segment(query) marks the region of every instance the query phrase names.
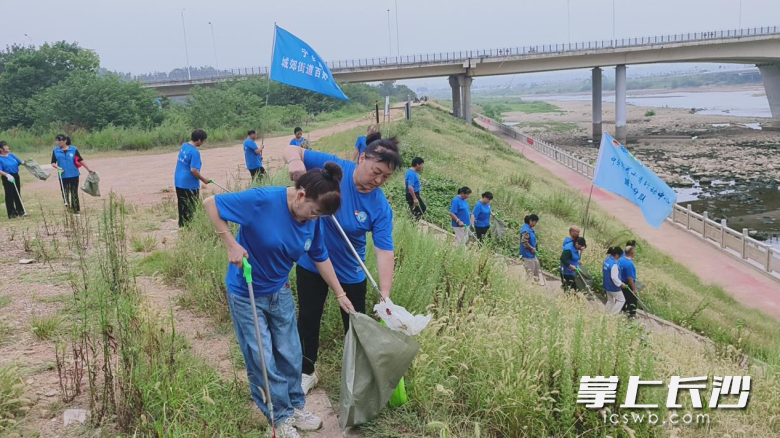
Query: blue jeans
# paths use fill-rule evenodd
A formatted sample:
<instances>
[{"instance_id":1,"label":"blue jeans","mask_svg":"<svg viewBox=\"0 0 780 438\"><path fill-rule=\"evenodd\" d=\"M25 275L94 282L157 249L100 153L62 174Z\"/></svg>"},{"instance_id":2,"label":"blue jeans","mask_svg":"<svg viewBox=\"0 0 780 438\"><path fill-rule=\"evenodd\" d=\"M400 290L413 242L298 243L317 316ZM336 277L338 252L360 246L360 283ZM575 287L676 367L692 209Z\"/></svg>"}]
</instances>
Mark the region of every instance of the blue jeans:
<instances>
[{"instance_id":1,"label":"blue jeans","mask_svg":"<svg viewBox=\"0 0 780 438\"><path fill-rule=\"evenodd\" d=\"M305 404L305 396L302 389L302 351L296 322L295 305L289 285L285 285L276 293L264 295L256 295L255 299L263 345L269 383L274 410L274 419L278 424L292 416L294 409L302 409ZM264 401L265 389L251 306L250 298L237 295L228 291L227 297L237 339L245 360L252 398L265 416L270 419L270 414Z\"/></svg>"}]
</instances>

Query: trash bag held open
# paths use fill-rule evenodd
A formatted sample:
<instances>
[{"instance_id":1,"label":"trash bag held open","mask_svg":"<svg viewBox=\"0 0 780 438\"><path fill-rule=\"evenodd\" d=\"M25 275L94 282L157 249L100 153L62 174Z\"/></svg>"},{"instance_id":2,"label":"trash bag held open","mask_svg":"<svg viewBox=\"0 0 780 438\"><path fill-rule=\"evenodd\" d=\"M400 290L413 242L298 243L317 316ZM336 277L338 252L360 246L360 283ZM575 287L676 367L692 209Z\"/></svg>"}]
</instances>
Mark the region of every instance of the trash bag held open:
<instances>
[{"instance_id":1,"label":"trash bag held open","mask_svg":"<svg viewBox=\"0 0 780 438\"><path fill-rule=\"evenodd\" d=\"M350 326L345 339L340 396L340 425L342 429L367 422L375 418L387 404L404 374L411 365L420 345L411 337L382 326L370 317L363 314L352 313L350 317Z\"/></svg>"}]
</instances>

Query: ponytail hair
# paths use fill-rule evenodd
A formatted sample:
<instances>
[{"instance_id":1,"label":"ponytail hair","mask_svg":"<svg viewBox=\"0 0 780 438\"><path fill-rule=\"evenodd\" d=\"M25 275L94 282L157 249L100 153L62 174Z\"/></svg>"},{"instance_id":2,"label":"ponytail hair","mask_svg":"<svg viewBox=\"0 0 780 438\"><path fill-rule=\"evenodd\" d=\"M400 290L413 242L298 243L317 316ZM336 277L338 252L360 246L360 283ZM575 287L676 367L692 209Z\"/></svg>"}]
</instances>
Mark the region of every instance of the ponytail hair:
<instances>
[{"instance_id":1,"label":"ponytail hair","mask_svg":"<svg viewBox=\"0 0 780 438\"><path fill-rule=\"evenodd\" d=\"M321 215L333 215L341 206L340 183L343 177L343 172L340 166L334 162L330 161L325 163L324 167L320 169L313 169L307 172L298 179L295 185L296 189L303 189L306 194L306 198L318 203Z\"/></svg>"}]
</instances>

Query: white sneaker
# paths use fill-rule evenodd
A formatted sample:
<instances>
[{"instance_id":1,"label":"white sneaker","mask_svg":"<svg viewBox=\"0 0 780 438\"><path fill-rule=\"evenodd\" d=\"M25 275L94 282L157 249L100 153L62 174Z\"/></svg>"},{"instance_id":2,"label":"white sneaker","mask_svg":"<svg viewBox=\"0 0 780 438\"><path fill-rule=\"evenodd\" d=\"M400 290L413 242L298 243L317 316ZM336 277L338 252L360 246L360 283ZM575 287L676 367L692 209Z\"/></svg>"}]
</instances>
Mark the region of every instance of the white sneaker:
<instances>
[{"instance_id":1,"label":"white sneaker","mask_svg":"<svg viewBox=\"0 0 780 438\"><path fill-rule=\"evenodd\" d=\"M312 431L317 430L321 428L323 423L320 417L315 415L309 411L302 409L294 409L294 413L292 418L294 419L294 425L298 430L305 431Z\"/></svg>"},{"instance_id":2,"label":"white sneaker","mask_svg":"<svg viewBox=\"0 0 780 438\"><path fill-rule=\"evenodd\" d=\"M278 438L302 438L298 432L295 427L295 421L293 417L290 417L282 423L277 425ZM272 436L272 432L270 429L268 436Z\"/></svg>"},{"instance_id":3,"label":"white sneaker","mask_svg":"<svg viewBox=\"0 0 780 438\"><path fill-rule=\"evenodd\" d=\"M316 371L310 375L303 373L302 376L302 389L305 395L309 393L318 383L318 378Z\"/></svg>"}]
</instances>

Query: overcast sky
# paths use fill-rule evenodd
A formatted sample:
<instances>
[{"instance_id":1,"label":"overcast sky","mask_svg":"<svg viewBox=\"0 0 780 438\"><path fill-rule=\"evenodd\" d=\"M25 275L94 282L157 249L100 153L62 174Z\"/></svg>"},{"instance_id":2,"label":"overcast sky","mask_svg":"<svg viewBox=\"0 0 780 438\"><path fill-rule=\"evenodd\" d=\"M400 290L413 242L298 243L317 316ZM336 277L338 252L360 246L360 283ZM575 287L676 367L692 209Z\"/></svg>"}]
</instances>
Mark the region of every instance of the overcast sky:
<instances>
[{"instance_id":1,"label":"overcast sky","mask_svg":"<svg viewBox=\"0 0 780 438\"><path fill-rule=\"evenodd\" d=\"M352 0L316 1L282 0L268 1L246 0L29 0L25 1L3 0L1 9L0 45L61 40L76 41L82 46L96 50L104 67L111 70L136 73L166 71L186 65L181 13L184 7L191 66L215 65L209 20L214 26L219 68L264 66L269 64L274 22L305 40L327 60L382 56L389 54L387 9L391 10L392 52L396 53L395 0ZM407 54L568 42L567 6L570 2L571 42L612 39L612 0L479 0L397 0L401 55ZM616 19L615 34L618 38L738 28L740 0L615 0ZM742 0L742 27L780 25L780 0Z\"/></svg>"}]
</instances>

